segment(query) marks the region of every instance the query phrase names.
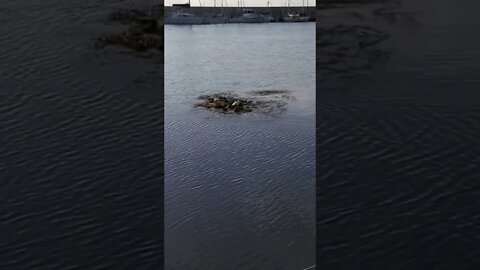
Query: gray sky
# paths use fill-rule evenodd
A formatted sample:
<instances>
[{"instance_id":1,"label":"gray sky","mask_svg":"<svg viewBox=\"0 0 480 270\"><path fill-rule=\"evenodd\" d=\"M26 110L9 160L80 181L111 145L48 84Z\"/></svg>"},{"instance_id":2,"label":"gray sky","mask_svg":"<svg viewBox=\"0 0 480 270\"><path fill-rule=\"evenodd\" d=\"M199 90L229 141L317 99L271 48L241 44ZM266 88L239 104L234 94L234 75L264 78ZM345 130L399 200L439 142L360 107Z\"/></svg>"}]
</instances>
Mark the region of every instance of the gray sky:
<instances>
[{"instance_id":1,"label":"gray sky","mask_svg":"<svg viewBox=\"0 0 480 270\"><path fill-rule=\"evenodd\" d=\"M244 0L245 6L266 6L268 0ZM170 6L174 3L187 3L189 0L165 0L165 5ZM283 6L286 0L270 0L271 6ZM203 6L214 6L214 0L200 0ZM238 0L226 0L228 6L238 6ZM291 0L291 6L302 6L302 0ZM199 6L199 0L190 0L192 6ZM311 6L315 6L315 0L308 0L308 4ZM216 0L218 6L220 6L221 0ZM307 4L307 0L304 0L306 6Z\"/></svg>"}]
</instances>

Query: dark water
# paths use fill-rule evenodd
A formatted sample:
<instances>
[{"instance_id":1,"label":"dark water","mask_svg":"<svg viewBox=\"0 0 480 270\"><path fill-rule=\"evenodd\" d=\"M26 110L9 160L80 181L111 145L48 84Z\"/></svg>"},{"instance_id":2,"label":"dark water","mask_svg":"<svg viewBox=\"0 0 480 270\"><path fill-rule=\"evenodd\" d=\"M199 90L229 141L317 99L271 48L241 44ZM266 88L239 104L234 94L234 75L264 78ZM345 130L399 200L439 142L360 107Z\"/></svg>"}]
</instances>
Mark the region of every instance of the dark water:
<instances>
[{"instance_id":1,"label":"dark water","mask_svg":"<svg viewBox=\"0 0 480 270\"><path fill-rule=\"evenodd\" d=\"M314 107L315 89L315 23L242 25L165 26L165 246L166 269L303 269L315 264L315 203L314 199L315 159L315 111ZM291 90L296 100L288 103L286 112L276 117L260 115L218 115L192 107L199 95L225 91L231 91L243 95L250 90Z\"/></svg>"},{"instance_id":2,"label":"dark water","mask_svg":"<svg viewBox=\"0 0 480 270\"><path fill-rule=\"evenodd\" d=\"M42 1L21 0L0 2L0 144L0 177L2 184L0 195L0 269L162 269L162 202L163 66L158 64L161 59L139 59L112 51L97 52L92 49L92 39L108 30L101 21L114 9L126 5L121 1L98 0L90 1Z\"/></svg>"},{"instance_id":3,"label":"dark water","mask_svg":"<svg viewBox=\"0 0 480 270\"><path fill-rule=\"evenodd\" d=\"M399 20L393 23L342 17L349 10L323 11L325 24L369 25L388 32L392 38L377 46L389 53L388 61L369 70L353 72L362 74L348 80L343 77L331 77L317 83L317 167L317 216L318 248L317 266L327 269L476 269L479 265L479 226L480 212L477 207L480 199L479 139L480 129L480 92L479 67L480 53L478 29L480 20L476 11L479 5L474 1L406 1L396 10L412 11L421 26ZM380 6L369 5L354 10L367 10L367 14Z\"/></svg>"}]
</instances>

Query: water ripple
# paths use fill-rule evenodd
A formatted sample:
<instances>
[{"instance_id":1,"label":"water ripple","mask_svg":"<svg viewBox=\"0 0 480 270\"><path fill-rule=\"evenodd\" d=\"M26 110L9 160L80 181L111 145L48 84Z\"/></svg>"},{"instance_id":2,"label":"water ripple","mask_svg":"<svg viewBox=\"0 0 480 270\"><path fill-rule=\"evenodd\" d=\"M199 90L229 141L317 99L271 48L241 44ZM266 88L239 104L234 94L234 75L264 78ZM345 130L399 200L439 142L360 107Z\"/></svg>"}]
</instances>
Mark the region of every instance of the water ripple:
<instances>
[{"instance_id":1,"label":"water ripple","mask_svg":"<svg viewBox=\"0 0 480 270\"><path fill-rule=\"evenodd\" d=\"M163 124L162 92L131 86L130 77L111 79L112 70L104 69L99 71L100 61L91 56L95 54L88 45L92 32L86 31L90 23L101 20L111 9L115 1L101 0L88 4L83 1L64 2L51 0L40 3L28 0L2 3L0 38L0 80L2 87L0 106L0 139L3 147L0 156L0 173L2 181L0 220L4 236L0 245L0 269L159 269L162 249L160 234L163 222L161 218L162 156L153 153L160 153ZM133 62L138 68L133 72L128 65L116 65L117 72L124 70L137 77L155 68L150 62Z\"/></svg>"}]
</instances>

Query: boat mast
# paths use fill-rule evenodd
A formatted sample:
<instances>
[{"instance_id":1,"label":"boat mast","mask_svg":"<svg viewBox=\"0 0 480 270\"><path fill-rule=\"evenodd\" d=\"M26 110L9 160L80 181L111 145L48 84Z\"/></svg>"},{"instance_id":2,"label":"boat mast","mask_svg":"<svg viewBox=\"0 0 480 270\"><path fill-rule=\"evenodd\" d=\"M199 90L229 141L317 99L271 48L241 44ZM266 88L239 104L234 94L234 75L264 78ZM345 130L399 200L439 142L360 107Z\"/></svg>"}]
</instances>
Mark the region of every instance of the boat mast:
<instances>
[{"instance_id":1,"label":"boat mast","mask_svg":"<svg viewBox=\"0 0 480 270\"><path fill-rule=\"evenodd\" d=\"M224 2L225 1L221 0L221 16L223 20L223 23L225 23L225 19L224 8L224 4L223 6Z\"/></svg>"}]
</instances>

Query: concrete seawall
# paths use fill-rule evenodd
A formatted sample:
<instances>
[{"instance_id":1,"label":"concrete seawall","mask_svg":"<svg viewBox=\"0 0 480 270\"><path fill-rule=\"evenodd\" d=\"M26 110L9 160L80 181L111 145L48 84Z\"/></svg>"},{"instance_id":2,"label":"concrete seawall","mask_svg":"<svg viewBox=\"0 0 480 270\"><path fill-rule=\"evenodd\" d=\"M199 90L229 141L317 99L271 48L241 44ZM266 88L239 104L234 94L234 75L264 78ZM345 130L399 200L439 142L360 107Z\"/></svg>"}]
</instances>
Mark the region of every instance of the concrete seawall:
<instances>
[{"instance_id":1,"label":"concrete seawall","mask_svg":"<svg viewBox=\"0 0 480 270\"><path fill-rule=\"evenodd\" d=\"M212 16L218 14L222 12L222 7L213 8L215 7L193 7L187 8L177 7L165 6L165 15L168 15L177 11L178 10L182 10L188 12L193 13L200 16ZM301 12L303 7L269 7L245 7L245 8L254 10L257 12L271 12L271 13L275 20L279 20L287 15L288 11L293 12ZM230 17L240 16L242 13L244 8L232 7L223 7L223 13ZM315 7L305 7L304 9L305 13L313 19L315 19L316 15L316 11Z\"/></svg>"}]
</instances>

